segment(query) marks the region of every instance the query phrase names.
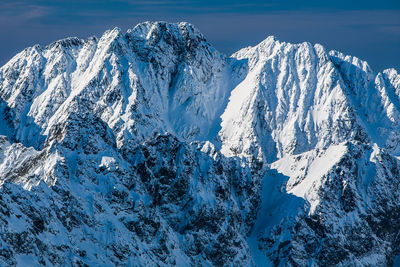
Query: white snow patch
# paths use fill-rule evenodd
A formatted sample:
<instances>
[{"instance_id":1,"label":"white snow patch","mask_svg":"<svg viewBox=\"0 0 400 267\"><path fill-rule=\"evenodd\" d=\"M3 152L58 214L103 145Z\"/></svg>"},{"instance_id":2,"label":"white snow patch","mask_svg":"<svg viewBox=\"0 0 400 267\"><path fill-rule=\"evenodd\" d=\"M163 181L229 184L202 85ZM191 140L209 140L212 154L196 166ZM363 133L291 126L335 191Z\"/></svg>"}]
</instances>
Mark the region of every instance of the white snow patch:
<instances>
[{"instance_id":1,"label":"white snow patch","mask_svg":"<svg viewBox=\"0 0 400 267\"><path fill-rule=\"evenodd\" d=\"M103 167L109 170L114 170L118 169L118 165L115 159L115 158L107 156L103 156L100 164L99 167Z\"/></svg>"},{"instance_id":2,"label":"white snow patch","mask_svg":"<svg viewBox=\"0 0 400 267\"><path fill-rule=\"evenodd\" d=\"M347 151L347 147L344 142L337 145L332 145L320 154L318 154L315 150L306 152L299 155L291 156L287 156L271 164L271 168L274 169L283 174L290 177L287 186L288 193L289 193L307 200L311 205L310 212L312 213L319 201L315 189L321 185L321 178L331 170L331 169L342 157Z\"/></svg>"},{"instance_id":3,"label":"white snow patch","mask_svg":"<svg viewBox=\"0 0 400 267\"><path fill-rule=\"evenodd\" d=\"M309 167L307 175L303 181L298 185L291 190L289 192L299 197L304 197L308 190L312 187L314 183L319 181L321 177L327 173L341 158L345 153L347 151L347 147L343 144L338 144L340 145L335 145L331 146L321 155L315 159Z\"/></svg>"}]
</instances>

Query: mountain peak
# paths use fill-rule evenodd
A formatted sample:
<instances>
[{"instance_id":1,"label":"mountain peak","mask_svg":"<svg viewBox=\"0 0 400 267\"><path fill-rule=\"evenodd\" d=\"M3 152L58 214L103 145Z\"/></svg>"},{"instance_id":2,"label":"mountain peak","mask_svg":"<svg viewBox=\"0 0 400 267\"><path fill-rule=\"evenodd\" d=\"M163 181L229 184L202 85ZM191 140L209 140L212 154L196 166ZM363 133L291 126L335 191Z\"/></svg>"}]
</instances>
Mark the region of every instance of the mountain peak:
<instances>
[{"instance_id":1,"label":"mountain peak","mask_svg":"<svg viewBox=\"0 0 400 267\"><path fill-rule=\"evenodd\" d=\"M200 38L204 39L204 37L200 31L196 27L190 23L186 22L171 23L163 21L147 21L137 25L133 28L128 30L128 32L135 32L145 38L150 34L155 33L162 33L169 32L177 36L185 32L193 39Z\"/></svg>"},{"instance_id":2,"label":"mountain peak","mask_svg":"<svg viewBox=\"0 0 400 267\"><path fill-rule=\"evenodd\" d=\"M67 37L69 38L65 38L52 43L44 48L47 49L51 49L56 47L69 48L74 46L78 46L83 44L83 40L80 39L76 37Z\"/></svg>"}]
</instances>

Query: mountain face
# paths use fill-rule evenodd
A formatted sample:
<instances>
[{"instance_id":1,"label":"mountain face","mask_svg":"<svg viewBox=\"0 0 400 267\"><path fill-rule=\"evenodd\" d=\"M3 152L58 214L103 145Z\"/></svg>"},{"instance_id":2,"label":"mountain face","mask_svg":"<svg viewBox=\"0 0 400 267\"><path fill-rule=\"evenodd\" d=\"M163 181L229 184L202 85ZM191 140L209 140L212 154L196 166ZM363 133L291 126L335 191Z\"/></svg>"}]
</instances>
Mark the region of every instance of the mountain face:
<instances>
[{"instance_id":1,"label":"mountain face","mask_svg":"<svg viewBox=\"0 0 400 267\"><path fill-rule=\"evenodd\" d=\"M390 266L396 263L400 249L400 75L394 68L374 73L365 61L334 51L327 51L320 45L284 43L271 36L256 46L242 49L228 57L214 49L200 32L188 23L145 22L124 33L117 29L105 32L101 38L67 38L44 47L36 45L19 53L0 69L0 266L7 266L161 266Z\"/></svg>"}]
</instances>

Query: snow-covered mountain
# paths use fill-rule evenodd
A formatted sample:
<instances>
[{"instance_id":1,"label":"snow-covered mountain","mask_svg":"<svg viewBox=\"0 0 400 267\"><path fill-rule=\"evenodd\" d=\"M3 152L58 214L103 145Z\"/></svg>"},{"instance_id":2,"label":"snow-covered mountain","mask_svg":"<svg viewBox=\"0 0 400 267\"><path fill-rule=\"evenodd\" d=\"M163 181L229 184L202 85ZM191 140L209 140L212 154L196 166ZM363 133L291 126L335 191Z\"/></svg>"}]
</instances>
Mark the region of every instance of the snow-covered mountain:
<instances>
[{"instance_id":1,"label":"snow-covered mountain","mask_svg":"<svg viewBox=\"0 0 400 267\"><path fill-rule=\"evenodd\" d=\"M33 266L49 265L84 266L392 266L400 252L400 76L394 68L374 73L365 61L334 51L327 51L320 45L284 43L269 37L256 46L242 49L228 57L214 49L197 29L187 23L144 22L124 33L117 28L86 40L67 38L44 47L38 45L25 49L0 68L0 248L0 265Z\"/></svg>"}]
</instances>

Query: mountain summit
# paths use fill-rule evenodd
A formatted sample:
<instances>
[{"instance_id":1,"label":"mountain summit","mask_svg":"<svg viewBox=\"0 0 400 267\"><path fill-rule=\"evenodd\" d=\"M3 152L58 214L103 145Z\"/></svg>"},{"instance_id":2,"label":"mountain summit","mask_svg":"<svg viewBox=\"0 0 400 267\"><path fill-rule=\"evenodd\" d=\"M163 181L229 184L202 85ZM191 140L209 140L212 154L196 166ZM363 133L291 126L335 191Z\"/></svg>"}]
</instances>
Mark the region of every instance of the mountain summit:
<instances>
[{"instance_id":1,"label":"mountain summit","mask_svg":"<svg viewBox=\"0 0 400 267\"><path fill-rule=\"evenodd\" d=\"M98 266L393 266L400 251L400 160L400 75L394 68L374 73L365 61L309 43L291 44L269 37L256 46L244 48L229 57L217 51L194 26L188 23L144 22L124 33L118 28L105 32L100 38L67 38L43 47L38 45L25 49L0 68L0 243L0 265L9 266Z\"/></svg>"}]
</instances>

